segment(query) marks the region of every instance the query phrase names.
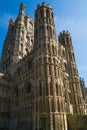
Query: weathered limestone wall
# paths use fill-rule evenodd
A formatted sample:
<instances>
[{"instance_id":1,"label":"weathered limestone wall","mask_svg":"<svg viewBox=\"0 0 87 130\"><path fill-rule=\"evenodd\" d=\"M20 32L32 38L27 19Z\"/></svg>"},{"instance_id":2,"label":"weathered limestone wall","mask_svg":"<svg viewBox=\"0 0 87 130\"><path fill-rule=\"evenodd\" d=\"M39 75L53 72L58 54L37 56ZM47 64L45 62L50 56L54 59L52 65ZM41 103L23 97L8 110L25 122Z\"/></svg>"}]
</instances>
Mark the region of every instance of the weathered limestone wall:
<instances>
[{"instance_id":1,"label":"weathered limestone wall","mask_svg":"<svg viewBox=\"0 0 87 130\"><path fill-rule=\"evenodd\" d=\"M68 130L87 130L87 116L86 115L82 116L84 115L79 116L81 115L73 116L69 115L71 116L67 116Z\"/></svg>"}]
</instances>

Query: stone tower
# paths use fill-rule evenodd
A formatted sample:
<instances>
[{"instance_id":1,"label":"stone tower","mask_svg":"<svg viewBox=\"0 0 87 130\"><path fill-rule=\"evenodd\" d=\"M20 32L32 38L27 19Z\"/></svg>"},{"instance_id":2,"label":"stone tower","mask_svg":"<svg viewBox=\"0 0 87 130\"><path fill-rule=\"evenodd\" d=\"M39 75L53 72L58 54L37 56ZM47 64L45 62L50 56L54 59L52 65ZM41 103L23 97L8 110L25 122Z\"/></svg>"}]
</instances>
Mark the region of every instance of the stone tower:
<instances>
[{"instance_id":1,"label":"stone tower","mask_svg":"<svg viewBox=\"0 0 87 130\"><path fill-rule=\"evenodd\" d=\"M67 89L67 95L68 93L69 102L67 98L67 100L69 104L68 109L69 111L68 112L75 114L82 114L84 113L82 97L82 93L80 84L80 80L77 67L74 54L74 50L72 44L72 39L70 33L67 31L63 31L63 33L60 33L59 40L60 43L64 46L65 50L65 56L66 60L65 69L67 70L65 70L68 75L68 78L67 78L69 82L67 85L69 87L65 88ZM65 79L64 81L64 85L66 86Z\"/></svg>"},{"instance_id":2,"label":"stone tower","mask_svg":"<svg viewBox=\"0 0 87 130\"><path fill-rule=\"evenodd\" d=\"M64 108L64 103L63 86L62 73L63 73L61 68L60 61L58 53L58 46L56 40L56 36L54 20L54 15L52 7L49 5L44 4L46 3L42 3L42 5L38 5L36 10L35 13L35 31L34 36L35 34L34 41L34 53L35 57L33 62L34 66L34 109L33 117L34 121L33 130L41 130L39 129L48 130L66 130L66 116Z\"/></svg>"},{"instance_id":3,"label":"stone tower","mask_svg":"<svg viewBox=\"0 0 87 130\"><path fill-rule=\"evenodd\" d=\"M15 64L18 62L25 56L33 49L34 35L34 23L32 19L27 15L25 13L25 6L22 2L20 5L19 13L18 16L16 20L12 19L10 20L9 25L9 26L6 38L4 42L2 57L1 62L2 60L3 67L3 71L8 72L14 65Z\"/></svg>"},{"instance_id":4,"label":"stone tower","mask_svg":"<svg viewBox=\"0 0 87 130\"><path fill-rule=\"evenodd\" d=\"M34 39L33 37L34 33L33 35L34 31L33 24L34 24L32 19L27 15L25 13L25 6L22 2L20 5L20 6L18 18L16 20L16 36L14 49L15 51L14 61L17 62L21 59L26 55L27 55L27 53L31 51L33 47L33 43Z\"/></svg>"}]
</instances>

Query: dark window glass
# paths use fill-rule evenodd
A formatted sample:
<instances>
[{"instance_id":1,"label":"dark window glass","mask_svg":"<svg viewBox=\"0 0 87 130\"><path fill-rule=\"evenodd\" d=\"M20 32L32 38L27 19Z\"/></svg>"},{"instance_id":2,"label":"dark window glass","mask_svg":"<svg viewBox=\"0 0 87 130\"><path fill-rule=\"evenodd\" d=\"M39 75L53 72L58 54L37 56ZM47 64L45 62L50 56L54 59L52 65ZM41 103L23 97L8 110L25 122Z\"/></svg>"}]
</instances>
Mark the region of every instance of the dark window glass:
<instances>
[{"instance_id":1,"label":"dark window glass","mask_svg":"<svg viewBox=\"0 0 87 130\"><path fill-rule=\"evenodd\" d=\"M28 70L31 70L32 68L32 61L29 61L28 64Z\"/></svg>"},{"instance_id":2,"label":"dark window glass","mask_svg":"<svg viewBox=\"0 0 87 130\"><path fill-rule=\"evenodd\" d=\"M31 91L31 85L29 84L27 88L27 92L30 93Z\"/></svg>"}]
</instances>

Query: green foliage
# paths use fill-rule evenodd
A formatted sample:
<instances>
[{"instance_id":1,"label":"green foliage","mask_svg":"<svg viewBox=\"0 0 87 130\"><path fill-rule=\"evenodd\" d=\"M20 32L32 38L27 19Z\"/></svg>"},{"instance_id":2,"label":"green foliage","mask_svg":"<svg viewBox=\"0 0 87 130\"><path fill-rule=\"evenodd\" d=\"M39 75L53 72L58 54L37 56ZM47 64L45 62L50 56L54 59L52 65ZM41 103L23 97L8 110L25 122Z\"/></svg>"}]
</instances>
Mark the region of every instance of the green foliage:
<instances>
[{"instance_id":1,"label":"green foliage","mask_svg":"<svg viewBox=\"0 0 87 130\"><path fill-rule=\"evenodd\" d=\"M68 112L67 114L68 116L73 114Z\"/></svg>"}]
</instances>

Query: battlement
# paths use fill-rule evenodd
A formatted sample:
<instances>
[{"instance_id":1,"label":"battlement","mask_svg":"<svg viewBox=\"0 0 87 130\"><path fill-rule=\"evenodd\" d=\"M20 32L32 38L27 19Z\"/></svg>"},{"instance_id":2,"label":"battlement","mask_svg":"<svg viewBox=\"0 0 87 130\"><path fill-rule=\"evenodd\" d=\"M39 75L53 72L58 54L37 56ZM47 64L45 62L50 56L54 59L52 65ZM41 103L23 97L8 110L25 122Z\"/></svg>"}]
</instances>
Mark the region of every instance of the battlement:
<instances>
[{"instance_id":1,"label":"battlement","mask_svg":"<svg viewBox=\"0 0 87 130\"><path fill-rule=\"evenodd\" d=\"M65 30L61 32L60 31L59 37L62 36L67 36L71 37L71 33L69 31L65 31Z\"/></svg>"},{"instance_id":2,"label":"battlement","mask_svg":"<svg viewBox=\"0 0 87 130\"><path fill-rule=\"evenodd\" d=\"M69 43L71 44L72 39L71 34L69 31L65 31L65 30L61 32L60 33L58 37L58 41L64 46L68 44L64 44L66 43L70 44ZM68 42L63 42L66 41ZM67 40L64 40L65 39Z\"/></svg>"},{"instance_id":3,"label":"battlement","mask_svg":"<svg viewBox=\"0 0 87 130\"><path fill-rule=\"evenodd\" d=\"M40 7L45 7L51 9L52 9L51 5L50 4L46 4L44 1L41 5L39 4L37 5L37 9L42 8Z\"/></svg>"}]
</instances>

